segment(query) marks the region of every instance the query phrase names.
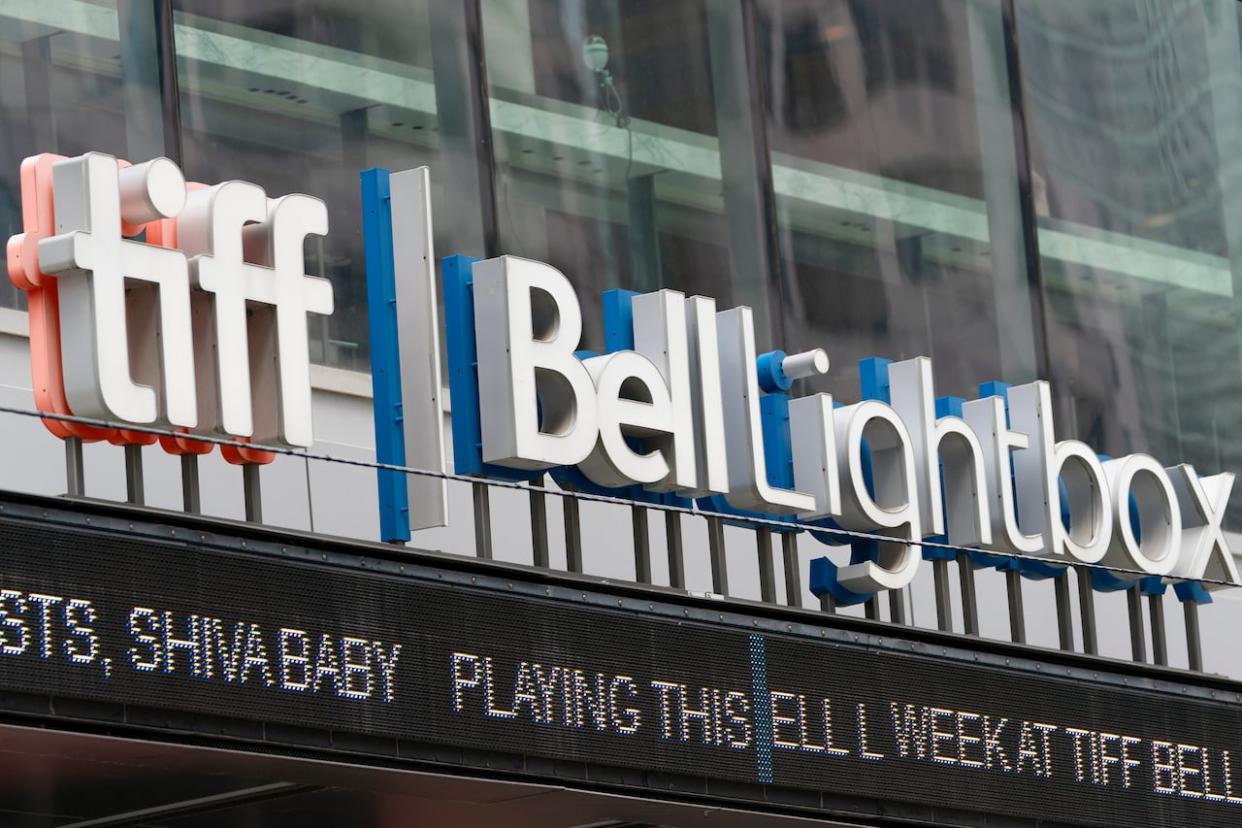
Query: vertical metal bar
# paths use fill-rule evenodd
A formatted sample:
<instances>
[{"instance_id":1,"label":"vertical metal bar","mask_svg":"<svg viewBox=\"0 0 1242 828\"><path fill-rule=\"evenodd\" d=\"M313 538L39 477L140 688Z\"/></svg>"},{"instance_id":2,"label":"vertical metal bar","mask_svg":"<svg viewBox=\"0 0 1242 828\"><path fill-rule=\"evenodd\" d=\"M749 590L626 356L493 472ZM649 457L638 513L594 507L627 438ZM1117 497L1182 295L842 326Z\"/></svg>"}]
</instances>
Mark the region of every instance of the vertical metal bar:
<instances>
[{"instance_id":1,"label":"vertical metal bar","mask_svg":"<svg viewBox=\"0 0 1242 828\"><path fill-rule=\"evenodd\" d=\"M478 228L481 237L478 244L489 257L499 255L500 251L494 178L494 160L482 18L479 0L467 0L461 3L444 4L431 15L432 55L437 127L440 134L440 173L445 181L453 181L463 198L447 199L442 207L450 211L445 219L461 233ZM478 193L478 214L473 214L476 202L463 194Z\"/></svg>"},{"instance_id":2,"label":"vertical metal bar","mask_svg":"<svg viewBox=\"0 0 1242 828\"><path fill-rule=\"evenodd\" d=\"M541 490L532 487L529 493L529 502L531 526L533 561L534 566L545 568L549 567L550 563L546 506L546 494ZM542 479L534 481L535 485L542 485Z\"/></svg>"},{"instance_id":3,"label":"vertical metal bar","mask_svg":"<svg viewBox=\"0 0 1242 828\"><path fill-rule=\"evenodd\" d=\"M1200 629L1199 608L1198 603L1192 600L1185 600L1183 604L1187 644L1188 668L1193 671L1203 672L1203 664Z\"/></svg>"},{"instance_id":4,"label":"vertical metal bar","mask_svg":"<svg viewBox=\"0 0 1242 828\"><path fill-rule=\"evenodd\" d=\"M640 293L654 291L663 285L660 257L660 236L657 224L655 181L658 172L632 176L625 182L628 207L628 221L627 230L630 257L628 287Z\"/></svg>"},{"instance_id":5,"label":"vertical metal bar","mask_svg":"<svg viewBox=\"0 0 1242 828\"><path fill-rule=\"evenodd\" d=\"M144 505L144 484L141 445L135 444L125 444L124 449L124 455L126 479L127 502L137 505Z\"/></svg>"},{"instance_id":6,"label":"vertical metal bar","mask_svg":"<svg viewBox=\"0 0 1242 828\"><path fill-rule=\"evenodd\" d=\"M1069 575L1068 570L1053 579L1056 604L1059 646L1062 651L1073 651L1074 647L1071 601L1071 590L1069 582Z\"/></svg>"},{"instance_id":7,"label":"vertical metal bar","mask_svg":"<svg viewBox=\"0 0 1242 828\"><path fill-rule=\"evenodd\" d=\"M116 6L119 37L121 89L124 103L126 135L126 153L131 160L138 162L166 154L165 122L163 109L159 33L157 22L157 10L162 4L157 0L119 0Z\"/></svg>"},{"instance_id":8,"label":"vertical metal bar","mask_svg":"<svg viewBox=\"0 0 1242 828\"><path fill-rule=\"evenodd\" d=\"M1033 331L1038 341L1036 352L1038 376L1050 377L1052 364L1047 333L1044 280L1038 234L1038 226L1033 185L1029 134L1022 76L1018 33L1014 0L1001 0L1002 27L1004 54L1009 90L1009 108L1013 118L1013 132L1022 234L1026 269L1031 287L1031 312L1034 322Z\"/></svg>"},{"instance_id":9,"label":"vertical metal bar","mask_svg":"<svg viewBox=\"0 0 1242 828\"><path fill-rule=\"evenodd\" d=\"M834 598L829 594L820 595L820 605L821 611L829 613L835 613L836 609L836 603Z\"/></svg>"},{"instance_id":10,"label":"vertical metal bar","mask_svg":"<svg viewBox=\"0 0 1242 828\"><path fill-rule=\"evenodd\" d=\"M907 622L907 618L905 596L903 590L898 589L889 590L889 601L890 623L905 625Z\"/></svg>"},{"instance_id":11,"label":"vertical metal bar","mask_svg":"<svg viewBox=\"0 0 1242 828\"><path fill-rule=\"evenodd\" d=\"M1083 652L1090 655L1098 655L1098 644L1094 594L1091 582L1091 570L1087 567L1078 567L1076 571L1077 583L1079 595L1083 648Z\"/></svg>"},{"instance_id":12,"label":"vertical metal bar","mask_svg":"<svg viewBox=\"0 0 1242 828\"><path fill-rule=\"evenodd\" d=\"M83 451L81 438L75 437L69 437L64 440L66 469L66 493L71 496L85 496Z\"/></svg>"},{"instance_id":13,"label":"vertical metal bar","mask_svg":"<svg viewBox=\"0 0 1242 828\"><path fill-rule=\"evenodd\" d=\"M780 274L780 256L777 214L763 96L765 89L758 64L761 55L755 4L747 0L709 0L703 5L706 12L713 99L721 160L722 184L730 262L734 263L731 297L734 303L753 307L757 341L781 341L782 335L772 336L773 325L782 326L783 284Z\"/></svg>"},{"instance_id":14,"label":"vertical metal bar","mask_svg":"<svg viewBox=\"0 0 1242 828\"><path fill-rule=\"evenodd\" d=\"M583 559L579 502L577 498L572 496L563 497L563 516L566 552L566 565L567 571L577 573L583 572Z\"/></svg>"},{"instance_id":15,"label":"vertical metal bar","mask_svg":"<svg viewBox=\"0 0 1242 828\"><path fill-rule=\"evenodd\" d=\"M307 500L309 530L313 533L315 530L313 496L311 475L309 463L309 457L304 456L304 476ZM195 466L195 475L194 480L197 485L197 466Z\"/></svg>"},{"instance_id":16,"label":"vertical metal bar","mask_svg":"<svg viewBox=\"0 0 1242 828\"><path fill-rule=\"evenodd\" d=\"M1026 636L1021 573L1016 570L1007 570L1006 575L1006 581L1008 597L1011 640L1016 643L1026 643Z\"/></svg>"},{"instance_id":17,"label":"vertical metal bar","mask_svg":"<svg viewBox=\"0 0 1242 828\"><path fill-rule=\"evenodd\" d=\"M942 631L952 631L951 595L949 584L948 561L938 558L933 560L933 570L937 625L938 629Z\"/></svg>"},{"instance_id":18,"label":"vertical metal bar","mask_svg":"<svg viewBox=\"0 0 1242 828\"><path fill-rule=\"evenodd\" d=\"M968 635L979 635L979 627L977 594L974 568L968 552L958 552L956 561L958 569L961 597L964 633Z\"/></svg>"},{"instance_id":19,"label":"vertical metal bar","mask_svg":"<svg viewBox=\"0 0 1242 828\"><path fill-rule=\"evenodd\" d=\"M487 484L483 482L473 482L472 486L474 529L477 558L484 560L492 560L492 545L490 511L490 494Z\"/></svg>"},{"instance_id":20,"label":"vertical metal bar","mask_svg":"<svg viewBox=\"0 0 1242 828\"><path fill-rule=\"evenodd\" d=\"M763 602L776 603L775 572L775 562L773 553L772 536L771 529L761 528L756 531L756 538L760 586L760 598Z\"/></svg>"},{"instance_id":21,"label":"vertical metal bar","mask_svg":"<svg viewBox=\"0 0 1242 828\"><path fill-rule=\"evenodd\" d=\"M1070 605L1072 599L1069 593L1069 570L1052 579L1052 588L1057 597L1057 646L1069 653L1074 651L1074 624L1073 611Z\"/></svg>"},{"instance_id":22,"label":"vertical metal bar","mask_svg":"<svg viewBox=\"0 0 1242 828\"><path fill-rule=\"evenodd\" d=\"M880 610L879 599L878 594L864 602L865 617L870 620L880 620Z\"/></svg>"},{"instance_id":23,"label":"vertical metal bar","mask_svg":"<svg viewBox=\"0 0 1242 828\"><path fill-rule=\"evenodd\" d=\"M634 505L631 510L634 544L635 567L636 579L638 583L648 584L652 582L650 545L648 523L648 513L645 507Z\"/></svg>"},{"instance_id":24,"label":"vertical metal bar","mask_svg":"<svg viewBox=\"0 0 1242 828\"><path fill-rule=\"evenodd\" d=\"M800 572L800 561L798 552L797 533L793 532L786 532L781 534L786 598L786 602L790 607L802 607L802 588Z\"/></svg>"},{"instance_id":25,"label":"vertical metal bar","mask_svg":"<svg viewBox=\"0 0 1242 828\"><path fill-rule=\"evenodd\" d=\"M180 460L182 484L183 508L185 512L197 514L201 511L201 499L198 468L198 455L190 453L181 455Z\"/></svg>"},{"instance_id":26,"label":"vertical metal bar","mask_svg":"<svg viewBox=\"0 0 1242 828\"><path fill-rule=\"evenodd\" d=\"M664 516L665 520L666 540L668 560L669 583L672 588L685 589L685 576L684 553L682 537L681 512L667 511Z\"/></svg>"},{"instance_id":27,"label":"vertical metal bar","mask_svg":"<svg viewBox=\"0 0 1242 828\"><path fill-rule=\"evenodd\" d=\"M728 594L727 558L726 560L723 526L721 519L717 517L707 517L707 524L709 547L709 557L712 580L712 592L723 596Z\"/></svg>"},{"instance_id":28,"label":"vertical metal bar","mask_svg":"<svg viewBox=\"0 0 1242 828\"><path fill-rule=\"evenodd\" d=\"M1126 594L1132 653L1132 661L1146 663L1146 648L1140 588L1136 585L1126 590Z\"/></svg>"},{"instance_id":29,"label":"vertical metal bar","mask_svg":"<svg viewBox=\"0 0 1242 828\"><path fill-rule=\"evenodd\" d=\"M261 465L256 463L244 463L242 467L243 477L243 491L245 511L245 519L250 522L262 523L261 487L260 474Z\"/></svg>"},{"instance_id":30,"label":"vertical metal bar","mask_svg":"<svg viewBox=\"0 0 1242 828\"><path fill-rule=\"evenodd\" d=\"M962 3L966 13L974 115L979 147L978 158L983 200L988 206L987 214L992 325L994 331L1003 332L1006 345L997 356L1002 376L1045 376L1040 366L1042 331L1032 296L1032 276L1027 260L1036 241L1023 234L1028 232L1021 206L1029 195L1020 191L1021 176L1014 172L1030 163L1022 152L1026 142L1014 134L1022 126L1012 110L1015 103L1011 82L1016 70L1016 51L1006 50L1004 24L1000 4L991 1Z\"/></svg>"},{"instance_id":31,"label":"vertical metal bar","mask_svg":"<svg viewBox=\"0 0 1242 828\"><path fill-rule=\"evenodd\" d=\"M1149 596L1148 606L1150 617L1153 657L1154 663L1161 666L1168 666L1167 636L1164 612L1164 596L1160 593L1154 593Z\"/></svg>"},{"instance_id":32,"label":"vertical metal bar","mask_svg":"<svg viewBox=\"0 0 1242 828\"><path fill-rule=\"evenodd\" d=\"M172 0L156 0L156 11L157 56L159 65L159 80L164 140L164 155L181 165L183 158L182 127L180 113L180 99L173 20Z\"/></svg>"}]
</instances>

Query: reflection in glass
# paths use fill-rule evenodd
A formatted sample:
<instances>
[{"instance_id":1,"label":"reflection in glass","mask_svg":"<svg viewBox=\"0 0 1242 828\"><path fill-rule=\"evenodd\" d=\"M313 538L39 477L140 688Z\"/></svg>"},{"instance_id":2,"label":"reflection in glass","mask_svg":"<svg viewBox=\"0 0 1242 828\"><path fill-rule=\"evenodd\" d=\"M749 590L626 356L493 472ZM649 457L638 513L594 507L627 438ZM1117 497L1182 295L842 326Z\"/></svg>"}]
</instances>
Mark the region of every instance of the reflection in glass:
<instances>
[{"instance_id":1,"label":"reflection in glass","mask_svg":"<svg viewBox=\"0 0 1242 828\"><path fill-rule=\"evenodd\" d=\"M483 255L476 195L455 188L445 169L445 149L440 143L433 64L435 48L458 48L452 40L433 46L429 3L391 0L361 4L330 0L308 6L275 0L176 0L175 33L179 65L185 167L189 179L207 181L241 178L263 185L271 196L302 191L325 199L331 216L328 238L308 240L307 269L334 281L337 311L331 317L311 320L313 360L353 370L367 370L366 301L359 204L359 171L375 165L396 170L431 165L437 251ZM472 146L447 149L474 154ZM450 220L471 213L474 220Z\"/></svg>"},{"instance_id":2,"label":"reflection in glass","mask_svg":"<svg viewBox=\"0 0 1242 828\"><path fill-rule=\"evenodd\" d=\"M737 129L750 115L739 111L722 124L713 81L723 59L744 67L745 55L729 52L712 26L712 16L737 16L734 9L710 11L702 2L535 0L520 3L496 0L484 4L484 27L496 169L496 197L501 251L549 262L575 282L584 310L584 347L602 349L600 292L614 287L645 291L665 286L717 297L722 308L742 301L753 305L765 300L763 278L740 270L730 256L730 232L726 217L720 130ZM735 21L716 21L720 30Z\"/></svg>"},{"instance_id":3,"label":"reflection in glass","mask_svg":"<svg viewBox=\"0 0 1242 828\"><path fill-rule=\"evenodd\" d=\"M1060 427L1111 454L1146 451L1169 463L1185 459L1205 474L1242 466L1242 444L1232 437L1242 423L1242 354L1239 350L1238 275L1242 270L1241 216L1237 174L1242 138L1242 54L1239 43L1239 5L1231 0L1193 0L1156 16L1132 4L1067 0L1019 0L1017 20L1030 134L1050 348ZM1242 518L1236 492L1231 523Z\"/></svg>"},{"instance_id":4,"label":"reflection in glass","mask_svg":"<svg viewBox=\"0 0 1242 828\"><path fill-rule=\"evenodd\" d=\"M856 399L859 389L853 363L872 354L897 360L922 355L934 358L939 392L972 397L978 382L996 378L1016 383L1034 378L1036 345L1021 235L1013 129L998 4L943 0L895 0L879 3L844 0L773 0L759 3L761 54L786 294L782 310L787 339L792 347L825 346L838 367L825 386L847 399Z\"/></svg>"},{"instance_id":5,"label":"reflection in glass","mask_svg":"<svg viewBox=\"0 0 1242 828\"><path fill-rule=\"evenodd\" d=\"M43 2L0 5L0 234L5 238L21 231L20 164L25 157L45 152L71 156L95 149L124 159L130 155L127 127L138 131L147 112L128 112L124 78L143 74L140 66L123 73L123 59L131 62L149 57L121 47L116 3L73 0L47 0ZM0 306L24 308L24 295L14 289L5 274L0 280ZM158 118L158 91L137 90L153 94ZM147 147L134 147L135 152L149 151Z\"/></svg>"}]
</instances>

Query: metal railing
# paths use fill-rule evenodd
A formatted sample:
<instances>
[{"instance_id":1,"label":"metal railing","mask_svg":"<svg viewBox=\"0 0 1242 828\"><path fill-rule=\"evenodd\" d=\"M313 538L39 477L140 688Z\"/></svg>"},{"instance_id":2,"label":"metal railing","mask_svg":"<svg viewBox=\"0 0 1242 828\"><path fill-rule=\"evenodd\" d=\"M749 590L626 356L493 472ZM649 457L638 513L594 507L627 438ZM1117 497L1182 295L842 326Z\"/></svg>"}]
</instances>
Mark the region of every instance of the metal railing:
<instances>
[{"instance_id":1,"label":"metal railing","mask_svg":"<svg viewBox=\"0 0 1242 828\"><path fill-rule=\"evenodd\" d=\"M777 569L782 569L785 605L803 607L803 576L797 538L801 532L812 532L848 543L855 541L893 541L889 536L749 515L745 517L700 508L634 501L620 497L562 489L555 486L481 478L335 456L329 454L195 434L192 439L215 446L237 446L312 461L442 479L471 486L474 554L482 560L494 559L491 493L494 489L518 491L528 496L533 567L551 568L547 497L561 499L564 528L565 569L578 574L584 571L581 504L599 503L630 510L635 582L653 584L653 552L650 536L652 512L663 520L669 588L687 589L684 517L705 522L712 595L730 597L725 525L740 526L753 535L761 602L782 604L777 594ZM1053 577L1058 645L1067 652L1075 649L1071 570L1076 583L1082 653L1099 655L1099 630L1092 573L1098 571L1136 579L1126 592L1132 660L1148 663L1147 632L1151 638L1150 664L1170 666L1163 591L1144 594L1141 584L1147 573L1108 565L1075 562ZM969 636L980 636L975 555L981 550L925 539L911 543L931 552L936 625L941 631L954 632L950 563L957 567L963 632ZM1016 565L1024 561L1050 562L1045 558L987 550L987 557L1005 561L1010 641L1027 644L1023 575ZM186 437L185 433L1 406L0 413L107 428L163 437ZM1188 669L1204 670L1198 602L1183 600ZM246 521L262 523L261 464L241 464ZM81 439L64 439L67 495L86 496ZM141 445L125 445L126 499L133 504L145 503ZM181 456L182 505L185 512L201 512L197 455ZM888 621L900 625L911 623L905 593L891 589L888 593ZM866 618L881 620L881 593L863 602ZM830 596L822 595L819 608L827 613L839 610ZM1142 598L1148 597L1149 629L1145 629ZM781 555L776 557L774 535L780 535ZM1203 579L1202 584L1230 586L1227 582Z\"/></svg>"}]
</instances>

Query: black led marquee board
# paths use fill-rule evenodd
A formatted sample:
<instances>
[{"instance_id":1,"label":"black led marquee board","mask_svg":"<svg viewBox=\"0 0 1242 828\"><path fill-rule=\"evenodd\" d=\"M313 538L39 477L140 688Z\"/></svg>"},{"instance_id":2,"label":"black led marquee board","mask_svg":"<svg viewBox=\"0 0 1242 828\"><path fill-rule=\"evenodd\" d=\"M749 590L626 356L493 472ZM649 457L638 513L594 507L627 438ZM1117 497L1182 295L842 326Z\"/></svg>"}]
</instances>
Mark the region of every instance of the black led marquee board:
<instances>
[{"instance_id":1,"label":"black led marquee board","mask_svg":"<svg viewBox=\"0 0 1242 828\"><path fill-rule=\"evenodd\" d=\"M116 708L167 711L169 718L259 722L268 739L282 726L327 734L322 744L395 756L436 757L482 769L485 755L520 759L493 765L518 776L561 763L608 770L615 786L659 790L662 776L703 779L703 794L736 801L799 803L865 801L1097 826L1237 826L1242 820L1242 712L1235 690L1169 684L1066 668L1064 661L1020 669L996 658L948 657L940 646L901 649L825 625L755 623L727 604L707 619L700 604L655 603L627 594L586 593L553 580L515 587L512 572L493 578L411 559L405 572L393 561L300 548L250 532L249 541L157 525L98 517L88 526L81 514L9 504L0 511L0 708L20 694Z\"/></svg>"}]
</instances>

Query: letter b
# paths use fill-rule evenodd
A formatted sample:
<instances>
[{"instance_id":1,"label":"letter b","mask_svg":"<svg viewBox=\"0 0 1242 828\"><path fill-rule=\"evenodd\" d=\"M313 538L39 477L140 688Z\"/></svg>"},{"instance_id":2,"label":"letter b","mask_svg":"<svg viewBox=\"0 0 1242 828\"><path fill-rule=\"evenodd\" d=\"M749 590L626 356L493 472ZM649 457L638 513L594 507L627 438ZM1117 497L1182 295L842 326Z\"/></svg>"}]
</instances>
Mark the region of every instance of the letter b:
<instances>
[{"instance_id":1,"label":"letter b","mask_svg":"<svg viewBox=\"0 0 1242 828\"><path fill-rule=\"evenodd\" d=\"M473 264L473 281L483 461L513 468L537 469L578 464L590 454L597 437L595 388L589 373L575 355L581 335L581 312L572 286L561 272L545 264L508 255Z\"/></svg>"}]
</instances>

